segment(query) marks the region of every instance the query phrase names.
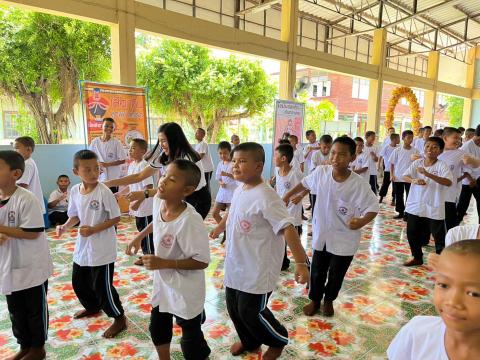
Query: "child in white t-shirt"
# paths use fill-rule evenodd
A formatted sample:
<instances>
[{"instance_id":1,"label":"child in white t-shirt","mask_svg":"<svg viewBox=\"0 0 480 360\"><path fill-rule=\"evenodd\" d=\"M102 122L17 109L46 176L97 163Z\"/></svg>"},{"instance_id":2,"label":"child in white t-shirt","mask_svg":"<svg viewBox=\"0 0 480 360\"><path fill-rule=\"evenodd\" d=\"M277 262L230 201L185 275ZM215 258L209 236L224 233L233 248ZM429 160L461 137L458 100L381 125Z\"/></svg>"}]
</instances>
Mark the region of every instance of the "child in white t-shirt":
<instances>
[{"instance_id":1,"label":"child in white t-shirt","mask_svg":"<svg viewBox=\"0 0 480 360\"><path fill-rule=\"evenodd\" d=\"M314 152L311 159L311 165L309 173L313 172L317 166L325 165L329 164L330 152L332 146L333 140L331 136L327 134L321 136L319 143L319 150ZM316 189L312 189L310 193L310 197L312 205L312 215L315 207L316 199Z\"/></svg>"},{"instance_id":2,"label":"child in white t-shirt","mask_svg":"<svg viewBox=\"0 0 480 360\"><path fill-rule=\"evenodd\" d=\"M441 316L416 316L401 329L387 349L388 360L418 360L480 359L480 240L464 240L446 247L439 257L435 270L435 283L433 300L437 313Z\"/></svg>"},{"instance_id":3,"label":"child in white t-shirt","mask_svg":"<svg viewBox=\"0 0 480 360\"><path fill-rule=\"evenodd\" d=\"M422 136L415 139L414 146L421 155L423 155L426 142L428 140L432 133L432 127L430 126L425 126L425 127L421 129L421 133L420 133Z\"/></svg>"},{"instance_id":4,"label":"child in white t-shirt","mask_svg":"<svg viewBox=\"0 0 480 360\"><path fill-rule=\"evenodd\" d=\"M367 131L365 134L365 146L364 151L368 154L369 158L369 171L370 175L369 182L372 190L377 196L378 188L378 184L377 180L378 168L379 153L378 146L374 144L376 139L376 133L373 131Z\"/></svg>"},{"instance_id":5,"label":"child in white t-shirt","mask_svg":"<svg viewBox=\"0 0 480 360\"><path fill-rule=\"evenodd\" d=\"M104 182L117 179L121 177L121 167L126 161L126 155L122 143L117 139L113 137L113 135L115 128L115 121L111 118L104 118L102 125L102 135L92 140L89 149L97 154L102 171L99 180ZM118 192L118 187L112 187L111 190L114 193Z\"/></svg>"},{"instance_id":6,"label":"child in white t-shirt","mask_svg":"<svg viewBox=\"0 0 480 360\"><path fill-rule=\"evenodd\" d=\"M322 206L316 207L312 217L313 235L312 244L314 251L312 260L309 293L310 303L304 306L303 311L305 315L311 316L317 313L323 299L323 316L334 316L333 302L337 297L342 285L343 279L360 244L361 229L375 218L379 210L378 202L368 183L357 174L348 168L350 163L355 157L356 144L353 139L346 137L339 137L333 143L330 160L332 165L319 166L313 173L304 178L302 182L284 195L284 200L287 204L295 194L315 188L319 197L323 202Z\"/></svg>"},{"instance_id":7,"label":"child in white t-shirt","mask_svg":"<svg viewBox=\"0 0 480 360\"><path fill-rule=\"evenodd\" d=\"M410 130L404 130L402 134L403 145L395 148L389 158L390 168L390 174L395 194L395 210L399 213L393 219L402 219L406 221L404 194L405 193L405 198L408 197L410 187L410 183L403 181L403 174L413 162L412 157L414 155L418 155L418 152L412 145L414 133Z\"/></svg>"},{"instance_id":8,"label":"child in white t-shirt","mask_svg":"<svg viewBox=\"0 0 480 360\"><path fill-rule=\"evenodd\" d=\"M48 303L46 298L48 281L53 272L53 266L46 237L44 231L44 221L39 201L34 194L16 185L25 167L25 162L21 155L13 151L0 151L0 294L6 297L13 333L20 345L20 351L12 358L17 359L44 359L46 355L44 344L47 338L48 328Z\"/></svg>"},{"instance_id":9,"label":"child in white t-shirt","mask_svg":"<svg viewBox=\"0 0 480 360\"><path fill-rule=\"evenodd\" d=\"M215 177L219 184L220 185L216 196L215 203L212 213L212 216L218 225L221 222L222 218L219 212L227 210L230 205L233 194L238 185L238 184L233 177L231 159L231 147L230 143L226 141L221 141L218 146L218 153L220 160L219 164L217 166ZM223 238L221 243L225 242L225 233Z\"/></svg>"},{"instance_id":10,"label":"child in white t-shirt","mask_svg":"<svg viewBox=\"0 0 480 360\"><path fill-rule=\"evenodd\" d=\"M17 180L17 185L27 189L35 195L40 203L42 214L46 214L45 201L44 203L43 193L40 181L38 168L35 162L31 156L33 154L35 147L35 142L30 136L23 136L15 139L14 144L14 150L22 155L25 161L25 168L22 177Z\"/></svg>"},{"instance_id":11,"label":"child in white t-shirt","mask_svg":"<svg viewBox=\"0 0 480 360\"><path fill-rule=\"evenodd\" d=\"M100 171L97 154L89 150L80 150L74 156L73 162L74 166L73 173L81 178L81 183L72 187L70 194L68 211L69 219L65 224L57 226L57 235L61 236L65 231L80 222L73 258L72 286L78 298L84 309L75 313L73 318L80 318L91 315L97 314L102 310L110 317L115 318L113 323L102 335L107 338L113 338L127 327L126 319L119 296L113 284L114 265L117 255L117 240L114 226L120 222L120 210L114 195L104 184L98 181Z\"/></svg>"},{"instance_id":12,"label":"child in white t-shirt","mask_svg":"<svg viewBox=\"0 0 480 360\"><path fill-rule=\"evenodd\" d=\"M381 203L383 199L387 194L389 185L391 181L390 164L389 160L392 153L397 147L400 142L400 135L393 133L390 136L390 144L382 148L380 152L380 158L379 162L384 164L384 171L382 185L379 194L380 198L379 202ZM395 191L392 185L392 201L391 206L395 205Z\"/></svg>"},{"instance_id":13,"label":"child in white t-shirt","mask_svg":"<svg viewBox=\"0 0 480 360\"><path fill-rule=\"evenodd\" d=\"M153 270L153 279L152 306L150 324L150 333L160 359L170 359L170 343L172 339L173 316L182 330L181 346L185 359L206 359L211 352L201 330L201 325L204 321L205 285L205 269L210 261L208 233L201 217L190 204L185 202L186 197L194 192L203 175L198 167L188 160L178 159L169 164L165 174L161 177L157 194L154 198L153 226L148 227L127 246L126 254L137 253L142 238L153 231L155 242L155 254L142 256L146 269Z\"/></svg>"},{"instance_id":14,"label":"child in white t-shirt","mask_svg":"<svg viewBox=\"0 0 480 360\"><path fill-rule=\"evenodd\" d=\"M351 170L361 176L365 181L369 183L370 179L369 166L369 154L364 151L364 140L360 137L356 137L354 140L356 145L356 149L355 156L354 160L350 164Z\"/></svg>"},{"instance_id":15,"label":"child in white t-shirt","mask_svg":"<svg viewBox=\"0 0 480 360\"><path fill-rule=\"evenodd\" d=\"M58 188L53 191L50 195L48 201L48 205L49 221L53 227L64 223L68 220L68 216L67 212L68 208L68 203L70 180L67 175L60 175L57 179L57 184Z\"/></svg>"},{"instance_id":16,"label":"child in white t-shirt","mask_svg":"<svg viewBox=\"0 0 480 360\"><path fill-rule=\"evenodd\" d=\"M148 161L142 159L148 150L148 144L144 139L138 138L130 140L129 155L132 161L129 165L128 170L128 175L136 174L149 167ZM130 215L135 217L136 227L139 232L146 228L152 222L153 204L153 198L148 197L142 200L135 201L130 204ZM141 182L132 184L124 188L121 192L117 193L117 197L135 191L148 191L149 189L153 189L153 177L148 177ZM142 239L141 245L143 255L150 254L154 254L154 247L153 236L150 234ZM143 263L141 257L133 263L142 267Z\"/></svg>"},{"instance_id":17,"label":"child in white t-shirt","mask_svg":"<svg viewBox=\"0 0 480 360\"><path fill-rule=\"evenodd\" d=\"M435 137L431 137L425 142L424 154L425 158L418 159L413 162L403 175L404 181L411 183L409 195L407 199L406 210L408 214L407 223L407 236L413 257L414 258L404 263L404 266L417 266L423 264L423 256L422 247L428 244L431 234L435 241L436 254L440 254L445 245L445 198L447 193L448 187L452 185L452 174L446 164L438 158L444 148L444 142L441 138Z\"/></svg>"},{"instance_id":18,"label":"child in white t-shirt","mask_svg":"<svg viewBox=\"0 0 480 360\"><path fill-rule=\"evenodd\" d=\"M209 190L210 190L210 182L214 168L214 167L211 155L209 151L208 143L204 139L206 135L206 131L202 128L198 128L195 134L195 138L198 142L194 147L196 152L200 155L204 173L206 183Z\"/></svg>"},{"instance_id":19,"label":"child in white t-shirt","mask_svg":"<svg viewBox=\"0 0 480 360\"><path fill-rule=\"evenodd\" d=\"M274 157L275 167L275 185L277 193L281 198L288 191L295 186L300 183L303 178L303 175L298 168L294 168L290 164L293 157L293 147L287 144L276 146ZM293 224L296 228L300 237L302 233L302 205L301 201L303 197L299 196L287 206L288 214L294 219ZM285 244L285 252L281 270L283 271L289 268L290 262L287 255L287 250Z\"/></svg>"},{"instance_id":20,"label":"child in white t-shirt","mask_svg":"<svg viewBox=\"0 0 480 360\"><path fill-rule=\"evenodd\" d=\"M294 150L294 154L292 162L292 166L298 164L299 169L303 174L305 159L303 154L303 150L301 147L298 143L298 137L295 135L290 135L288 138L289 141Z\"/></svg>"},{"instance_id":21,"label":"child in white t-shirt","mask_svg":"<svg viewBox=\"0 0 480 360\"><path fill-rule=\"evenodd\" d=\"M308 280L308 259L302 246L297 232L293 224L294 220L289 216L286 206L276 192L262 180L262 173L265 161L265 154L261 145L253 142L239 144L233 151L233 173L235 180L244 183L235 190L229 211L220 224L209 234L214 239L227 228L224 284L226 289L227 310L241 340L230 347L232 355L237 356L245 352L257 352L262 344L270 346L264 355L264 359L278 359L288 341L288 331L275 318L267 306L269 296L275 288L280 274L286 239L296 263L295 274L297 282L304 283Z\"/></svg>"}]
</instances>

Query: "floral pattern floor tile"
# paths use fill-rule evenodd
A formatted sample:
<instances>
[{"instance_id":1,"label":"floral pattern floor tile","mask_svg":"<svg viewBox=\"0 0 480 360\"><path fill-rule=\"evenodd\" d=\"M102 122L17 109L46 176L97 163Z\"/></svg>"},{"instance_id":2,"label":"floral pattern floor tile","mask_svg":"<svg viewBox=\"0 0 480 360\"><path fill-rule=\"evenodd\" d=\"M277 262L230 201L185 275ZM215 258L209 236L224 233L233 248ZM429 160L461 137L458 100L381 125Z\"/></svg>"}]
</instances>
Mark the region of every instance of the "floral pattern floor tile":
<instances>
[{"instance_id":1,"label":"floral pattern floor tile","mask_svg":"<svg viewBox=\"0 0 480 360\"><path fill-rule=\"evenodd\" d=\"M386 348L401 326L414 316L422 314L435 315L435 310L431 301L433 285L433 276L430 267L404 268L400 265L410 256L405 230L406 222L392 219L395 213L391 206L383 203L379 216L364 230L360 247L347 274L341 291L335 303L336 315L332 318L325 318L320 315L308 318L302 314L302 307L308 300L305 286L295 284L292 271L282 272L278 288L273 294L269 303L270 308L289 331L290 343L282 353L282 359L385 359ZM59 240L52 231L47 231L55 267L54 274L49 281L48 299L50 315L49 338L47 345L48 359L80 359L91 360L114 359L156 359L156 354L148 332L150 308L151 275L146 269L132 265L135 258L126 256L123 252L126 243L136 232L134 221L126 216L118 228L118 258L115 268L114 283L121 297L129 324L128 330L115 339L104 339L101 335L111 322L104 314L93 317L77 320L72 318L73 313L81 308L71 285L72 256L76 235L75 228ZM228 349L237 338L226 309L223 285L223 267L224 247L216 240L211 242L211 264L206 271L207 285L205 311L208 318L202 328L212 351L210 358L215 360L232 359ZM0 297L0 360L16 352L17 346L12 333L5 297ZM183 359L179 342L182 330L175 325L171 350L173 359ZM311 239L305 230L301 240L311 255ZM252 353L243 355L242 360L261 359L261 353ZM214 226L214 220L208 217L205 224L210 228ZM304 229L310 228L309 221L305 221ZM425 253L433 251L433 246L428 246ZM472 216L466 220L472 222L478 220Z\"/></svg>"}]
</instances>

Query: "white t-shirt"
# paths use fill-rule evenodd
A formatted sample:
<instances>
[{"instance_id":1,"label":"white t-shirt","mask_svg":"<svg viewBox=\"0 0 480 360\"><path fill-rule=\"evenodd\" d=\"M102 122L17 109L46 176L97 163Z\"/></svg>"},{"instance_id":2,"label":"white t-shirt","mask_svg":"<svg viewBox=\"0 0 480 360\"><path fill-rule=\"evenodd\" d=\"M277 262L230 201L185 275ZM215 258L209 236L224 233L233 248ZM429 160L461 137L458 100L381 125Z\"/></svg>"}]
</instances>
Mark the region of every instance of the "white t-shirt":
<instances>
[{"instance_id":1,"label":"white t-shirt","mask_svg":"<svg viewBox=\"0 0 480 360\"><path fill-rule=\"evenodd\" d=\"M470 224L468 225L463 225L452 228L447 232L445 239L445 246L448 246L454 243L459 241L466 240L477 239L477 235L479 231L479 224Z\"/></svg>"},{"instance_id":2,"label":"white t-shirt","mask_svg":"<svg viewBox=\"0 0 480 360\"><path fill-rule=\"evenodd\" d=\"M67 212L68 208L68 202L69 192L67 188L66 196L67 194L66 198L57 203L57 204L54 208L50 208L48 209L48 213L50 214L54 212ZM61 190L57 188L57 189L52 192L49 197L48 202L49 203L61 198L64 194Z\"/></svg>"},{"instance_id":3,"label":"white t-shirt","mask_svg":"<svg viewBox=\"0 0 480 360\"><path fill-rule=\"evenodd\" d=\"M251 189L245 190L240 186L235 190L227 220L227 242L224 268L225 270L224 283L226 287L253 294L265 294L273 291L276 286L280 273L284 253L285 241L281 230L289 225L293 225L294 221L288 214L286 206L276 192L264 182Z\"/></svg>"},{"instance_id":4,"label":"white t-shirt","mask_svg":"<svg viewBox=\"0 0 480 360\"><path fill-rule=\"evenodd\" d=\"M149 165L150 166L155 169L159 169L160 173L163 174L165 170L168 165L165 165L160 162L160 158L163 151L162 150L160 146L158 146L155 150L151 157L147 161ZM201 189L206 186L206 181L204 176L200 176L200 181L195 191L197 191ZM201 174L205 172L203 168L202 161L203 160L200 160L196 162L195 163L200 170ZM189 160L191 161L193 160L187 157L184 157L185 160Z\"/></svg>"},{"instance_id":5,"label":"white t-shirt","mask_svg":"<svg viewBox=\"0 0 480 360\"><path fill-rule=\"evenodd\" d=\"M214 169L214 167L211 155L209 151L209 149L208 145L205 141L201 141L195 145L195 149L200 155L204 154L203 158L201 160L203 167L204 171L207 172L212 172Z\"/></svg>"},{"instance_id":6,"label":"white t-shirt","mask_svg":"<svg viewBox=\"0 0 480 360\"><path fill-rule=\"evenodd\" d=\"M53 266L47 239L44 232L44 224L43 215L38 201L35 195L23 188L17 187L16 191L10 197L7 202L0 207L0 225L29 231L36 230L38 237L32 240L28 239L11 238L0 246L0 294L4 295L8 295L15 291L18 291L30 288L43 284L53 273Z\"/></svg>"},{"instance_id":7,"label":"white t-shirt","mask_svg":"<svg viewBox=\"0 0 480 360\"><path fill-rule=\"evenodd\" d=\"M480 158L480 146L477 146L473 140L473 138L462 145L460 149L464 151L464 152L473 156L473 157ZM466 166L464 166L464 172L468 172L475 179L477 179L480 175L480 168L478 168L474 169ZM462 184L467 185L469 185L469 181L467 178L462 181Z\"/></svg>"},{"instance_id":8,"label":"white t-shirt","mask_svg":"<svg viewBox=\"0 0 480 360\"><path fill-rule=\"evenodd\" d=\"M461 184L463 183L457 181L463 174L464 164L462 160L465 153L464 151L459 149L453 150L444 150L438 157L438 159L446 163L450 170L453 176L452 180L452 184L447 190L445 201L455 203L458 201L461 191Z\"/></svg>"},{"instance_id":9,"label":"white t-shirt","mask_svg":"<svg viewBox=\"0 0 480 360\"><path fill-rule=\"evenodd\" d=\"M412 163L413 162L411 158L413 154L419 154L418 150L412 146L410 149L406 149L402 146L403 147L398 147L394 149L389 159L389 163L394 165L394 174L396 178L397 182L404 182L403 175Z\"/></svg>"},{"instance_id":10,"label":"white t-shirt","mask_svg":"<svg viewBox=\"0 0 480 360\"><path fill-rule=\"evenodd\" d=\"M305 160L303 153L303 150L297 144L297 148L298 149L294 150L294 154L293 159L296 160L296 163L301 164L302 164L306 161Z\"/></svg>"},{"instance_id":11,"label":"white t-shirt","mask_svg":"<svg viewBox=\"0 0 480 360\"><path fill-rule=\"evenodd\" d=\"M312 170L316 167L322 165L328 165L329 163L330 153L324 155L320 149L319 151L315 151L313 155L311 160L312 162Z\"/></svg>"},{"instance_id":12,"label":"white t-shirt","mask_svg":"<svg viewBox=\"0 0 480 360\"><path fill-rule=\"evenodd\" d=\"M376 176L378 174L377 169L377 164L369 153L374 152L377 157L379 156L379 152L378 147L377 145L368 146L365 144L363 152L364 152L368 155L369 165L369 171L370 175L374 175Z\"/></svg>"},{"instance_id":13,"label":"white t-shirt","mask_svg":"<svg viewBox=\"0 0 480 360\"><path fill-rule=\"evenodd\" d=\"M437 316L415 316L405 325L401 329L397 334L389 346L387 352L388 360L448 360L444 341L446 328L442 319Z\"/></svg>"},{"instance_id":14,"label":"white t-shirt","mask_svg":"<svg viewBox=\"0 0 480 360\"><path fill-rule=\"evenodd\" d=\"M42 209L42 214L46 214L45 202L44 204L43 193L39 177L39 174L37 166L35 162L32 158L28 158L30 159L25 160L25 169L23 173L21 178L16 181L17 185L24 184L28 186L28 190L32 192L36 196L40 203L41 211Z\"/></svg>"},{"instance_id":15,"label":"white t-shirt","mask_svg":"<svg viewBox=\"0 0 480 360\"><path fill-rule=\"evenodd\" d=\"M130 209L130 215L137 217L142 217L151 216L153 211L153 197L148 198L143 200L139 207L136 211ZM128 170L128 175L139 173L145 168L149 166L148 162L144 160L139 161L141 162L132 161L129 165ZM153 177L149 177L140 182L129 185L130 192L137 191L144 191L148 185L153 185Z\"/></svg>"},{"instance_id":16,"label":"white t-shirt","mask_svg":"<svg viewBox=\"0 0 480 360\"><path fill-rule=\"evenodd\" d=\"M94 226L114 218L120 217L120 210L114 195L103 183L98 183L95 189L88 194L84 195L80 193L80 184L73 186L70 193L68 212L69 217L78 217L80 220L80 226ZM109 264L116 261L117 253L117 241L115 228L112 226L105 230L87 237L82 236L78 233L74 252L73 261L80 266L99 266Z\"/></svg>"},{"instance_id":17,"label":"white t-shirt","mask_svg":"<svg viewBox=\"0 0 480 360\"><path fill-rule=\"evenodd\" d=\"M126 160L126 154L122 144L118 139L112 138L107 141L102 141L101 137L96 137L98 138L93 139L89 147L90 150L96 153L100 162L107 162L107 163L120 160ZM122 165L115 166L111 166L106 168L102 168L102 173L100 174L99 181L103 182L120 178Z\"/></svg>"},{"instance_id":18,"label":"white t-shirt","mask_svg":"<svg viewBox=\"0 0 480 360\"><path fill-rule=\"evenodd\" d=\"M221 160L217 166L215 177L217 181L221 181L226 185L223 187L219 186L215 201L219 203L230 204L233 196L233 194L238 185L237 181L230 177L221 175L222 171L227 173L232 174L232 166L231 162L225 163Z\"/></svg>"},{"instance_id":19,"label":"white t-shirt","mask_svg":"<svg viewBox=\"0 0 480 360\"><path fill-rule=\"evenodd\" d=\"M161 219L161 208L162 200L155 195L153 205L154 210L153 221L153 227L155 254L161 258L180 260L192 258L203 263L210 263L209 239L206 228L201 217L189 203L185 210L174 220L166 222ZM187 320L196 317L203 311L205 300L205 277L204 270L188 270L162 269L153 271L153 290L151 303L153 307L159 306L159 311L173 314Z\"/></svg>"},{"instance_id":20,"label":"white t-shirt","mask_svg":"<svg viewBox=\"0 0 480 360\"><path fill-rule=\"evenodd\" d=\"M351 162L350 166L352 170L359 170L369 166L370 159L370 155L364 151L360 154L358 154L353 162ZM368 168L367 170L362 173L358 174L359 176L368 182L370 177L370 172Z\"/></svg>"},{"instance_id":21,"label":"white t-shirt","mask_svg":"<svg viewBox=\"0 0 480 360\"><path fill-rule=\"evenodd\" d=\"M315 250L322 251L325 246L327 251L333 254L341 256L353 256L358 248L361 236L361 230L350 230L347 224L352 217L362 217L367 213L372 212L379 213L378 201L369 184L357 174L352 172L344 182L339 183L333 179L332 165L318 166L313 173L303 179L302 184L307 189L317 188L317 198L322 199L320 206L315 205L312 221L313 234L312 245Z\"/></svg>"},{"instance_id":22,"label":"white t-shirt","mask_svg":"<svg viewBox=\"0 0 480 360\"><path fill-rule=\"evenodd\" d=\"M423 137L422 138L418 138L414 139L413 144L413 145L422 156L424 153L424 149L425 141Z\"/></svg>"},{"instance_id":23,"label":"white t-shirt","mask_svg":"<svg viewBox=\"0 0 480 360\"><path fill-rule=\"evenodd\" d=\"M313 150L308 153L308 156L307 153L309 149L310 148L315 147L319 147L319 143L317 142L313 143L309 143L304 147L303 152L304 157L306 166L307 173L311 171L313 167L312 158L313 154L317 151L320 151L318 150Z\"/></svg>"},{"instance_id":24,"label":"white t-shirt","mask_svg":"<svg viewBox=\"0 0 480 360\"><path fill-rule=\"evenodd\" d=\"M303 174L301 173L299 169L292 168L286 176L281 176L279 172L279 168L275 168L276 184L276 190L278 194L281 198L290 190L301 182L303 178ZM294 204L291 202L287 207L288 213L294 220L293 226L302 226L302 203Z\"/></svg>"},{"instance_id":25,"label":"white t-shirt","mask_svg":"<svg viewBox=\"0 0 480 360\"><path fill-rule=\"evenodd\" d=\"M409 176L413 179L422 179L426 181L426 185L411 184L410 190L407 199L405 211L410 214L437 220L445 220L445 199L449 187L440 184L432 180L417 172L417 167L424 167L426 171L434 175L452 180L452 174L446 164L442 160L437 160L436 163L429 167L425 166L425 159L419 159L414 161L402 176Z\"/></svg>"},{"instance_id":26,"label":"white t-shirt","mask_svg":"<svg viewBox=\"0 0 480 360\"><path fill-rule=\"evenodd\" d=\"M396 146L394 147L389 144L389 145L383 147L379 155L380 156L383 158L384 164L384 171L389 172L390 172L390 157L393 152L397 147Z\"/></svg>"}]
</instances>

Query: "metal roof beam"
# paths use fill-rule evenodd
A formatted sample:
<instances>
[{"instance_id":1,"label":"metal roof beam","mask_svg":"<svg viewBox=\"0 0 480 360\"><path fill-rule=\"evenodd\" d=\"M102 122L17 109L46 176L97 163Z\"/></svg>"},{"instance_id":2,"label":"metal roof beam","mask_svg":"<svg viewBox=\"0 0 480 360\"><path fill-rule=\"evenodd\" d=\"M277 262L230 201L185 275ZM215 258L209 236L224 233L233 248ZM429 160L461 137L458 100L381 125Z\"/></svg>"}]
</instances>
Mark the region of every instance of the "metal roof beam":
<instances>
[{"instance_id":1,"label":"metal roof beam","mask_svg":"<svg viewBox=\"0 0 480 360\"><path fill-rule=\"evenodd\" d=\"M347 14L341 14L343 15L339 18L332 21L331 22L332 25L338 24L344 20L353 18L355 20L356 16L360 15L364 12L378 5L382 1L380 0L376 2L371 3L364 7L357 10L355 10Z\"/></svg>"},{"instance_id":2,"label":"metal roof beam","mask_svg":"<svg viewBox=\"0 0 480 360\"><path fill-rule=\"evenodd\" d=\"M258 13L256 12L264 11L272 7L272 5L279 4L283 0L266 0L263 2L246 9L239 11L235 13L236 16L240 16L245 15L251 13Z\"/></svg>"}]
</instances>

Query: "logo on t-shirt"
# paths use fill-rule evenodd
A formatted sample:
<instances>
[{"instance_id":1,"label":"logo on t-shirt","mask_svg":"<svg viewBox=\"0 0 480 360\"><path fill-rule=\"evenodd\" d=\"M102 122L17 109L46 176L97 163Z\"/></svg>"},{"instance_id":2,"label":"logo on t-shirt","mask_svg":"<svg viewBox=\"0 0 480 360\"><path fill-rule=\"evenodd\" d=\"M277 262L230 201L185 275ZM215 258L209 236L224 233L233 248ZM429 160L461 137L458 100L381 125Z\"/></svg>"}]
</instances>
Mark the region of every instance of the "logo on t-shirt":
<instances>
[{"instance_id":1,"label":"logo on t-shirt","mask_svg":"<svg viewBox=\"0 0 480 360\"><path fill-rule=\"evenodd\" d=\"M112 158L114 157L114 153L110 152L107 154L107 157L111 159Z\"/></svg>"},{"instance_id":2,"label":"logo on t-shirt","mask_svg":"<svg viewBox=\"0 0 480 360\"><path fill-rule=\"evenodd\" d=\"M436 176L438 176L438 171L434 170L430 173Z\"/></svg>"},{"instance_id":3,"label":"logo on t-shirt","mask_svg":"<svg viewBox=\"0 0 480 360\"><path fill-rule=\"evenodd\" d=\"M338 212L342 215L345 216L346 214L347 216L348 210L346 207L342 206L338 208Z\"/></svg>"},{"instance_id":4,"label":"logo on t-shirt","mask_svg":"<svg viewBox=\"0 0 480 360\"><path fill-rule=\"evenodd\" d=\"M291 187L291 183L290 182L286 182L285 181L284 186L286 189L290 189Z\"/></svg>"},{"instance_id":5,"label":"logo on t-shirt","mask_svg":"<svg viewBox=\"0 0 480 360\"><path fill-rule=\"evenodd\" d=\"M8 221L10 225L10 223L14 224L15 222L16 215L15 211L9 211L8 214Z\"/></svg>"},{"instance_id":6,"label":"logo on t-shirt","mask_svg":"<svg viewBox=\"0 0 480 360\"><path fill-rule=\"evenodd\" d=\"M245 220L241 220L239 224L240 224L240 228L241 228L243 232L247 233L250 232L251 228L251 223L249 221Z\"/></svg>"},{"instance_id":7,"label":"logo on t-shirt","mask_svg":"<svg viewBox=\"0 0 480 360\"><path fill-rule=\"evenodd\" d=\"M161 245L166 248L171 248L173 243L174 237L174 236L170 234L167 234L163 236L160 242Z\"/></svg>"},{"instance_id":8,"label":"logo on t-shirt","mask_svg":"<svg viewBox=\"0 0 480 360\"><path fill-rule=\"evenodd\" d=\"M94 210L99 210L100 204L99 205L99 201L96 200L92 200L89 205L89 209Z\"/></svg>"}]
</instances>

